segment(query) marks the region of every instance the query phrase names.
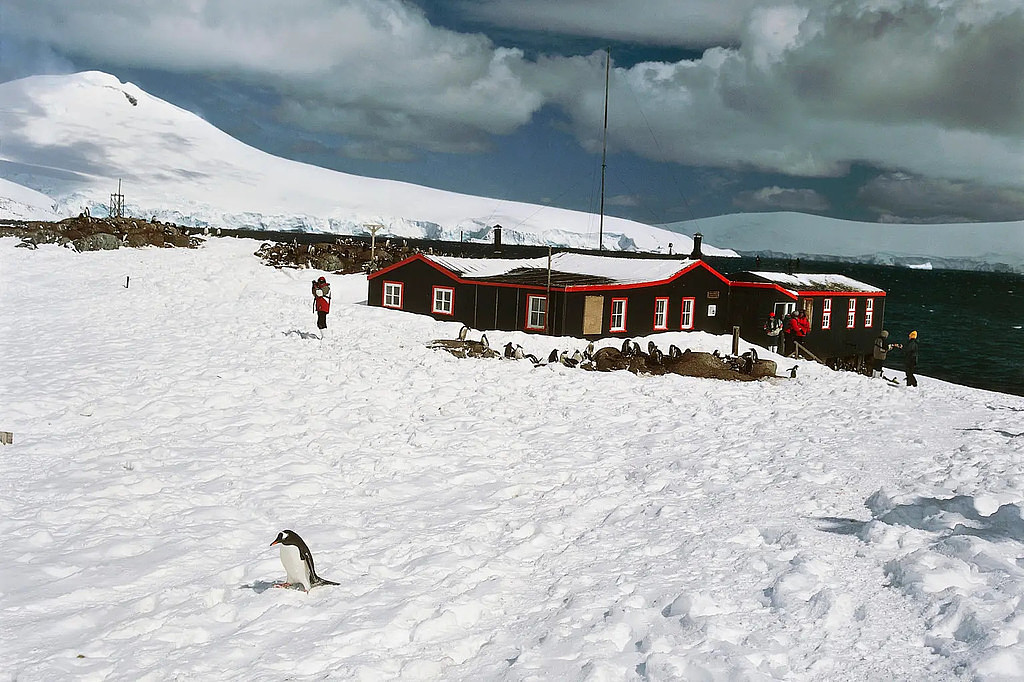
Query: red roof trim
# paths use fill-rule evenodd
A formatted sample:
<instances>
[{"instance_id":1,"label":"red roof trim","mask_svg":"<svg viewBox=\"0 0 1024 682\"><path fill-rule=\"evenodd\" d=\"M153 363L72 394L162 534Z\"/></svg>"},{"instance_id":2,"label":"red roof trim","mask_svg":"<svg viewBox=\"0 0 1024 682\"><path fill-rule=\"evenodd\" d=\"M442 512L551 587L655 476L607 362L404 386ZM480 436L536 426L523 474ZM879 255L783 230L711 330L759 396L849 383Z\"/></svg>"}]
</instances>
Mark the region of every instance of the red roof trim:
<instances>
[{"instance_id":1,"label":"red roof trim","mask_svg":"<svg viewBox=\"0 0 1024 682\"><path fill-rule=\"evenodd\" d=\"M567 292L610 291L643 288L662 285L671 282L698 267L702 267L711 273L725 284L730 286L730 281L704 261L697 261L669 278L657 281L619 284L569 286L561 287L552 285L551 290ZM548 287L506 283L465 278L425 257L421 254L414 255L368 275L368 279L374 279L386 273L403 266L415 260L420 260L430 266L461 284L469 284L502 287L540 291L546 291Z\"/></svg>"},{"instance_id":2,"label":"red roof trim","mask_svg":"<svg viewBox=\"0 0 1024 682\"><path fill-rule=\"evenodd\" d=\"M770 283L733 281L730 286L736 287L747 288L772 289L795 300L799 297L791 292L776 284Z\"/></svg>"},{"instance_id":3,"label":"red roof trim","mask_svg":"<svg viewBox=\"0 0 1024 682\"><path fill-rule=\"evenodd\" d=\"M885 292L807 291L792 291L774 283L731 281L702 260L699 260L670 277L656 281L606 285L552 286L551 291L574 292L586 292L611 291L646 288L670 283L696 268L702 267L730 287L762 288L773 289L795 300L803 296L833 296L886 297ZM403 260L369 274L367 279L372 280L416 260L421 261L458 283L510 288L537 291L546 291L548 287L506 283L465 278L425 257L421 254L415 254Z\"/></svg>"},{"instance_id":4,"label":"red roof trim","mask_svg":"<svg viewBox=\"0 0 1024 682\"><path fill-rule=\"evenodd\" d=\"M698 267L702 267L708 271L727 285L730 284L729 280L703 261L697 261L670 277L661 280L644 282L603 285L591 285L569 286L565 287L566 292L610 291L645 288L663 285L671 282L681 277L692 270Z\"/></svg>"}]
</instances>

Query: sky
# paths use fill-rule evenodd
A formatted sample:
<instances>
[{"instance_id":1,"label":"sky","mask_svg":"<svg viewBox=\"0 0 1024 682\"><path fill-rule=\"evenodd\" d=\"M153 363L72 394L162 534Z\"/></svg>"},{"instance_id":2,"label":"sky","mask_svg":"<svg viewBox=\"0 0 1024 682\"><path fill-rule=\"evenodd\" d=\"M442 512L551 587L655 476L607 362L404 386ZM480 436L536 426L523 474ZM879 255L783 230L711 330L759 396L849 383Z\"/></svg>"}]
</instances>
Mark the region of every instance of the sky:
<instances>
[{"instance_id":1,"label":"sky","mask_svg":"<svg viewBox=\"0 0 1024 682\"><path fill-rule=\"evenodd\" d=\"M859 0L768 2L745 0L649 0L642 4L604 0L315 0L121 1L6 0L0 8L0 79L92 69L105 71L198 114L238 139L277 155L361 175L402 180L460 192L597 212L600 204L606 49L610 52L605 212L655 225L726 213L789 210L856 220L929 223L1010 221L1024 218L1024 19L1018 0Z\"/></svg>"},{"instance_id":2,"label":"sky","mask_svg":"<svg viewBox=\"0 0 1024 682\"><path fill-rule=\"evenodd\" d=\"M923 353L917 389L778 356L781 377L749 382L583 370L504 359L461 359L426 346L434 339L455 340L460 324L366 305L366 277L267 267L254 256L260 241L212 238L200 249L132 249L80 254L52 243L31 251L6 238L0 240L0 284L7 323L0 329L0 429L14 433L0 469L0 532L6 548L0 567L0 639L5 677L21 680L318 679L431 681L768 680L851 682L873 680L1006 682L1024 677L1024 534L1020 420L1024 397L967 388L933 378ZM273 540L285 528L299 532L313 553L318 574L340 584L309 591L273 588L286 577ZM726 354L731 336L675 331L634 341ZM518 342L536 356L583 346L578 339L489 331L492 346ZM324 340L317 337L309 281L321 273L331 281L333 299ZM886 376L900 378L900 357L890 356ZM43 285L60 272L61 296Z\"/></svg>"}]
</instances>

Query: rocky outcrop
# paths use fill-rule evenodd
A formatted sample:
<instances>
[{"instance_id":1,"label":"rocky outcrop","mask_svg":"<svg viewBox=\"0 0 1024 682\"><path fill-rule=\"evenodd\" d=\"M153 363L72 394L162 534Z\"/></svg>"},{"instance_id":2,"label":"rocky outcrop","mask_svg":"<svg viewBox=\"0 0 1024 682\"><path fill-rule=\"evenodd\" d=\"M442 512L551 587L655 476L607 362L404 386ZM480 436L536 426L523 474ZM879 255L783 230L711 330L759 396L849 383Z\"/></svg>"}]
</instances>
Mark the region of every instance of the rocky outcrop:
<instances>
[{"instance_id":1,"label":"rocky outcrop","mask_svg":"<svg viewBox=\"0 0 1024 682\"><path fill-rule=\"evenodd\" d=\"M0 236L18 236L27 247L54 243L74 248L79 251L109 250L123 247L140 247L147 246L193 248L202 243L202 239L191 235L183 228L167 223L129 218L93 218L85 214L57 222L23 222L0 226Z\"/></svg>"}]
</instances>

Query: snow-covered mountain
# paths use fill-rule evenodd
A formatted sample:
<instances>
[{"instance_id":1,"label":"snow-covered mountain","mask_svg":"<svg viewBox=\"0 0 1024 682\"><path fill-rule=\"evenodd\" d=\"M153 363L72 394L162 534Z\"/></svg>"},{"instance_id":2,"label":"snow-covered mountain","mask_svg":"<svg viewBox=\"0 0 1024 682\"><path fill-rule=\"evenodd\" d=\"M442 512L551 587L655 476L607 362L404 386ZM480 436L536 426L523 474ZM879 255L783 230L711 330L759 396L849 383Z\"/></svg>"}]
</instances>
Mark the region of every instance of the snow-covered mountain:
<instances>
[{"instance_id":1,"label":"snow-covered mountain","mask_svg":"<svg viewBox=\"0 0 1024 682\"><path fill-rule=\"evenodd\" d=\"M755 253L765 256L799 257L808 259L824 257L831 260L898 265L922 268L943 268L973 270L1007 270L1024 273L1024 222L937 224L890 224L857 222L790 212L733 214L663 225L668 229L690 234L700 232L713 243L726 245L742 253Z\"/></svg>"},{"instance_id":2,"label":"snow-covered mountain","mask_svg":"<svg viewBox=\"0 0 1024 682\"><path fill-rule=\"evenodd\" d=\"M407 183L356 176L280 158L241 143L195 115L102 72L85 72L66 76L36 76L0 84L0 124L4 133L0 150L0 177L51 197L54 211L61 216L77 215L87 206L93 215L105 215L110 198L121 180L127 214L186 225L254 229L295 230L341 234L366 234L366 223L382 223L389 234L409 237L454 240L491 240L491 227L501 224L503 242L590 248L598 246L599 217L589 213L448 192ZM689 253L693 242L688 236L624 219L605 216L603 241L606 249L663 252ZM21 218L26 211L5 209L15 200L0 203L0 216ZM704 254L736 255L705 243ZM0 185L0 197L9 196L6 185Z\"/></svg>"}]
</instances>

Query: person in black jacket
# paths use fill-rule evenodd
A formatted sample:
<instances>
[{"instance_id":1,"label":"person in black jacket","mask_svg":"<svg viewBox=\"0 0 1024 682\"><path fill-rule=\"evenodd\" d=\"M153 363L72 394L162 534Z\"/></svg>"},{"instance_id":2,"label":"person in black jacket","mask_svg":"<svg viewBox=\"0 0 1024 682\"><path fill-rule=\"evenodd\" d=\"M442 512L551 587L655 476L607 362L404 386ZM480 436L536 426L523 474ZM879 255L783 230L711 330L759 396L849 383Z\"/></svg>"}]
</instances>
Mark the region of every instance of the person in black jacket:
<instances>
[{"instance_id":1,"label":"person in black jacket","mask_svg":"<svg viewBox=\"0 0 1024 682\"><path fill-rule=\"evenodd\" d=\"M767 341L766 346L769 351L778 352L779 336L782 329L782 324L774 312L770 312L768 320L764 324L763 329L766 333Z\"/></svg>"},{"instance_id":2,"label":"person in black jacket","mask_svg":"<svg viewBox=\"0 0 1024 682\"><path fill-rule=\"evenodd\" d=\"M872 377L883 376L883 368L888 352L894 348L902 348L901 344L893 343L888 340L889 332L886 330L882 330L879 336L874 340L873 355Z\"/></svg>"},{"instance_id":3,"label":"person in black jacket","mask_svg":"<svg viewBox=\"0 0 1024 682\"><path fill-rule=\"evenodd\" d=\"M911 331L908 336L908 341L904 347L904 357L906 377L906 382L908 387L917 387L918 383L914 374L918 363L918 343L917 339L918 335L918 331Z\"/></svg>"}]
</instances>

